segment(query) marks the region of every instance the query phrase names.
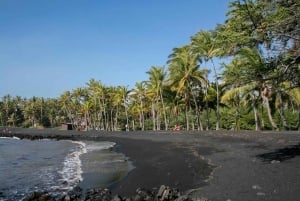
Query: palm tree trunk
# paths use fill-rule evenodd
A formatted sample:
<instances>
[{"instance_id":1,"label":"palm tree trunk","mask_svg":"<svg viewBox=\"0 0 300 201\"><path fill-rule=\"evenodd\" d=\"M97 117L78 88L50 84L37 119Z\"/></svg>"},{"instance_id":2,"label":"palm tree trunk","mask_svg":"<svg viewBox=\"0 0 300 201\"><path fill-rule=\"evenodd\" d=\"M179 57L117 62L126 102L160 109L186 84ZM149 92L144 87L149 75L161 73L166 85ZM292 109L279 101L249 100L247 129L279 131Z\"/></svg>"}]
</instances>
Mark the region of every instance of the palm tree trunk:
<instances>
[{"instance_id":1,"label":"palm tree trunk","mask_svg":"<svg viewBox=\"0 0 300 201\"><path fill-rule=\"evenodd\" d=\"M252 106L253 108L255 121L256 131L260 131L261 130L261 126L259 116L257 107L255 99L252 97Z\"/></svg>"},{"instance_id":2,"label":"palm tree trunk","mask_svg":"<svg viewBox=\"0 0 300 201\"><path fill-rule=\"evenodd\" d=\"M207 106L206 104L206 130L209 130L210 124L210 119L209 121L210 116L209 118L209 113L208 102L206 102Z\"/></svg>"},{"instance_id":3,"label":"palm tree trunk","mask_svg":"<svg viewBox=\"0 0 300 201\"><path fill-rule=\"evenodd\" d=\"M165 130L168 130L168 124L166 115L166 111L163 98L162 92L160 89L160 96L162 104L163 110L164 120L165 126Z\"/></svg>"},{"instance_id":4,"label":"palm tree trunk","mask_svg":"<svg viewBox=\"0 0 300 201\"><path fill-rule=\"evenodd\" d=\"M208 100L207 96L208 94L208 93L207 89L208 91L207 87L205 93L206 98L205 103L206 117L206 130L209 130L209 126L210 122L209 119L209 113Z\"/></svg>"},{"instance_id":5,"label":"palm tree trunk","mask_svg":"<svg viewBox=\"0 0 300 201\"><path fill-rule=\"evenodd\" d=\"M129 124L128 111L127 107L125 107L125 111L126 119L127 128L129 131Z\"/></svg>"},{"instance_id":6,"label":"palm tree trunk","mask_svg":"<svg viewBox=\"0 0 300 201\"><path fill-rule=\"evenodd\" d=\"M262 96L263 100L267 109L267 111L268 117L273 129L278 130L278 128L275 122L274 121L273 117L272 116L271 110L268 97L267 97L263 95Z\"/></svg>"},{"instance_id":7,"label":"palm tree trunk","mask_svg":"<svg viewBox=\"0 0 300 201\"><path fill-rule=\"evenodd\" d=\"M153 129L155 132L156 128L156 120L155 109L155 105L153 101L151 111L152 115Z\"/></svg>"},{"instance_id":8,"label":"palm tree trunk","mask_svg":"<svg viewBox=\"0 0 300 201\"><path fill-rule=\"evenodd\" d=\"M185 107L185 111L186 125L186 129L188 132L189 128L189 118L188 111L188 107L187 103Z\"/></svg>"},{"instance_id":9,"label":"palm tree trunk","mask_svg":"<svg viewBox=\"0 0 300 201\"><path fill-rule=\"evenodd\" d=\"M216 68L214 64L213 59L211 59L211 63L212 63L215 76L216 91L217 95L217 100L216 115L216 130L219 130L220 128L220 117L219 104L220 100L218 99L220 99L219 88L217 73Z\"/></svg>"},{"instance_id":10,"label":"palm tree trunk","mask_svg":"<svg viewBox=\"0 0 300 201\"><path fill-rule=\"evenodd\" d=\"M106 132L107 130L107 116L105 111L102 111L102 120L103 128Z\"/></svg>"},{"instance_id":11,"label":"palm tree trunk","mask_svg":"<svg viewBox=\"0 0 300 201\"><path fill-rule=\"evenodd\" d=\"M282 100L282 96L280 92L278 92L279 104L279 112L281 119L284 129L284 130L288 130L289 129L288 126L284 111L283 101Z\"/></svg>"},{"instance_id":12,"label":"palm tree trunk","mask_svg":"<svg viewBox=\"0 0 300 201\"><path fill-rule=\"evenodd\" d=\"M197 122L197 130L199 130L203 131L203 128L201 119L201 115L200 110L198 105L194 94L192 94L194 103L195 105L196 112Z\"/></svg>"},{"instance_id":13,"label":"palm tree trunk","mask_svg":"<svg viewBox=\"0 0 300 201\"><path fill-rule=\"evenodd\" d=\"M144 112L143 105L143 101L141 101L141 128L143 132L145 129L145 121Z\"/></svg>"},{"instance_id":14,"label":"palm tree trunk","mask_svg":"<svg viewBox=\"0 0 300 201\"><path fill-rule=\"evenodd\" d=\"M160 115L160 110L157 110L156 117L156 130L161 130L160 127L161 122L160 119L161 113ZM158 105L158 102L155 104Z\"/></svg>"},{"instance_id":15,"label":"palm tree trunk","mask_svg":"<svg viewBox=\"0 0 300 201\"><path fill-rule=\"evenodd\" d=\"M239 116L238 118L239 114L237 107L236 106L235 113L235 122L234 129L235 131L239 130L238 125L238 124L239 118L238 120Z\"/></svg>"},{"instance_id":16,"label":"palm tree trunk","mask_svg":"<svg viewBox=\"0 0 300 201\"><path fill-rule=\"evenodd\" d=\"M143 129L142 116L142 112L139 112L139 125L141 129L142 131Z\"/></svg>"},{"instance_id":17,"label":"palm tree trunk","mask_svg":"<svg viewBox=\"0 0 300 201\"><path fill-rule=\"evenodd\" d=\"M110 125L111 129L109 130L114 131L115 131L115 123L114 119L115 121L114 115L114 111L112 108L110 114L111 117L110 120L111 118L110 123L111 121Z\"/></svg>"},{"instance_id":18,"label":"palm tree trunk","mask_svg":"<svg viewBox=\"0 0 300 201\"><path fill-rule=\"evenodd\" d=\"M101 99L103 100L99 99L99 103L102 107L102 119L103 129L107 131L107 116L106 112L105 103L103 99Z\"/></svg>"},{"instance_id":19,"label":"palm tree trunk","mask_svg":"<svg viewBox=\"0 0 300 201\"><path fill-rule=\"evenodd\" d=\"M132 130L135 131L135 120L133 118L132 123Z\"/></svg>"},{"instance_id":20,"label":"palm tree trunk","mask_svg":"<svg viewBox=\"0 0 300 201\"><path fill-rule=\"evenodd\" d=\"M115 117L115 121L114 130L117 130L118 126L119 110L119 106L117 106L116 111Z\"/></svg>"},{"instance_id":21,"label":"palm tree trunk","mask_svg":"<svg viewBox=\"0 0 300 201\"><path fill-rule=\"evenodd\" d=\"M298 105L298 121L297 126L298 124L298 129L300 132L300 105Z\"/></svg>"},{"instance_id":22,"label":"palm tree trunk","mask_svg":"<svg viewBox=\"0 0 300 201\"><path fill-rule=\"evenodd\" d=\"M193 101L195 105L196 112L197 124L197 130L199 130L203 131L203 128L201 118L199 106L198 106L195 94L194 95L193 91L191 91L192 97L193 97ZM189 83L188 83L191 90L192 90L192 87L191 87ZM194 131L194 128L193 129Z\"/></svg>"},{"instance_id":23,"label":"palm tree trunk","mask_svg":"<svg viewBox=\"0 0 300 201\"><path fill-rule=\"evenodd\" d=\"M88 122L87 118L88 120L87 116L87 112L86 111L84 115L85 121L85 129L87 132L88 128Z\"/></svg>"}]
</instances>

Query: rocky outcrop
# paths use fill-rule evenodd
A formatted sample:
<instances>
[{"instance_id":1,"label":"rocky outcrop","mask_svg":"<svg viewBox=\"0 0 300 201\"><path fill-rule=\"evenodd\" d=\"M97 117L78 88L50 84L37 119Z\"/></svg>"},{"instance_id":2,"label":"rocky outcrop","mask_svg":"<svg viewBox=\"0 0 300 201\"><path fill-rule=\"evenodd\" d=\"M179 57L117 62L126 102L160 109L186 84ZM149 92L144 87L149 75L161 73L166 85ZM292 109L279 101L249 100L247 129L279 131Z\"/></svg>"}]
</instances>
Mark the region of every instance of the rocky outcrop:
<instances>
[{"instance_id":1,"label":"rocky outcrop","mask_svg":"<svg viewBox=\"0 0 300 201\"><path fill-rule=\"evenodd\" d=\"M46 192L34 192L32 193L23 199L22 201L55 201L55 199L50 195Z\"/></svg>"},{"instance_id":2,"label":"rocky outcrop","mask_svg":"<svg viewBox=\"0 0 300 201\"><path fill-rule=\"evenodd\" d=\"M131 197L123 197L119 195L114 195L107 189L90 189L85 192L79 187L75 187L72 191L70 191L66 194L59 197L53 197L46 192L35 192L24 198L23 201L56 201L54 200L63 201L191 201L195 200L200 201L208 201L207 199L201 198L194 199L186 195L182 195L179 190L174 188L170 188L169 186L162 185L156 190L151 191L140 188L137 189L135 194Z\"/></svg>"}]
</instances>

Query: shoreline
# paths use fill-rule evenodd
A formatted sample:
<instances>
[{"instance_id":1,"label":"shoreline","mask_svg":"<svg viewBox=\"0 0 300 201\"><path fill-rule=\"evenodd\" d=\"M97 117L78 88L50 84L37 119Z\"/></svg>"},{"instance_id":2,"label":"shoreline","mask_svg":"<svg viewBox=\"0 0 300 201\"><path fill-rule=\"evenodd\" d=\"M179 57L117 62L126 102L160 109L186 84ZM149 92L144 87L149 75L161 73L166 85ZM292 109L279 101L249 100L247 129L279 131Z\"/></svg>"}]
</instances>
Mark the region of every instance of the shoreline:
<instances>
[{"instance_id":1,"label":"shoreline","mask_svg":"<svg viewBox=\"0 0 300 201\"><path fill-rule=\"evenodd\" d=\"M106 187L115 195L117 194L127 197L131 197L136 194L136 189L158 190L162 184L163 185L179 190L181 194L185 194L193 189L196 189L206 184L214 167L206 161L206 159L195 155L181 143L177 142L168 142L168 140L161 140L139 139L145 137L144 134L133 132L98 133L96 132L60 131L44 130L18 129L11 129L11 133L5 135L8 136L14 136L23 139L23 138L35 140L46 138L58 140L64 140L101 141L108 141L116 143L112 150L125 155L131 161L135 168L129 172L125 177L118 181ZM154 133L151 132L150 137L156 137L161 134ZM170 135L168 134L162 134L163 135Z\"/></svg>"},{"instance_id":2,"label":"shoreline","mask_svg":"<svg viewBox=\"0 0 300 201\"><path fill-rule=\"evenodd\" d=\"M130 172L127 176L109 187L113 194L118 194L124 196L133 196L137 188L143 188L147 189L158 188L163 184L179 190L195 198L206 198L210 200L293 200L300 196L296 186L300 186L300 175L299 171L300 163L300 132L296 131L290 132L277 132L267 131L263 132L245 131L207 131L199 132L189 131L171 132L162 131L158 132L150 131L115 132L89 131L85 132L71 131L60 131L48 129L41 130L31 129L10 129L12 136L38 139L42 138L84 140L103 140L117 143L115 150L124 154L131 160L136 168ZM273 158L275 153L289 148L295 153L280 159ZM268 159L262 157L270 157Z\"/></svg>"}]
</instances>

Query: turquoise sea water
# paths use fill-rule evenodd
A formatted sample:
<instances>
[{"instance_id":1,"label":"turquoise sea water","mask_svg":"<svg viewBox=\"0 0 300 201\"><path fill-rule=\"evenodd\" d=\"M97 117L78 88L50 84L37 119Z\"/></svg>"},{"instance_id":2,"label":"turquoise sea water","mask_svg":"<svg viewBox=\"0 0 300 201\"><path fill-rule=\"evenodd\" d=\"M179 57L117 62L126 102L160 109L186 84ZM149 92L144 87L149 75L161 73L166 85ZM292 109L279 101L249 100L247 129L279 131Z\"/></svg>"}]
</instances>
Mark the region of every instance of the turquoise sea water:
<instances>
[{"instance_id":1,"label":"turquoise sea water","mask_svg":"<svg viewBox=\"0 0 300 201\"><path fill-rule=\"evenodd\" d=\"M112 148L115 144L112 142L104 142L86 141L82 142L76 141L62 140L58 141L54 140L37 140L33 141L27 140L20 140L16 138L0 138L0 200L5 200L10 199L15 200L19 200L29 193L35 191L47 191L54 195L65 193L77 185L84 188L105 187L115 182L123 177L132 169L132 165L123 154L114 152Z\"/></svg>"}]
</instances>

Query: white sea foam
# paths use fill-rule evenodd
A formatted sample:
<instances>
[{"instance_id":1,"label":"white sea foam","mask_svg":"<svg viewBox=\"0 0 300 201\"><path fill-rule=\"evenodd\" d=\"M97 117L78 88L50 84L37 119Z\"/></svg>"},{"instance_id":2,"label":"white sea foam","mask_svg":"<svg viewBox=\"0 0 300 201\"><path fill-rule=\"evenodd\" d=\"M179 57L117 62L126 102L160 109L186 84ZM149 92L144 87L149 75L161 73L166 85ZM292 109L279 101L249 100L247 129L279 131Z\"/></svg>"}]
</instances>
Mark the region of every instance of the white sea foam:
<instances>
[{"instance_id":1,"label":"white sea foam","mask_svg":"<svg viewBox=\"0 0 300 201\"><path fill-rule=\"evenodd\" d=\"M15 136L11 137L0 137L0 139L14 139L19 140L21 139Z\"/></svg>"},{"instance_id":2,"label":"white sea foam","mask_svg":"<svg viewBox=\"0 0 300 201\"><path fill-rule=\"evenodd\" d=\"M4 187L0 189L4 196L8 198L17 196L17 200L22 198L24 195L37 190L45 190L54 195L65 193L78 185L82 181L93 186L93 181L87 180L90 178L83 178L91 172L96 172L100 179L100 175L104 175L103 180L107 177L106 169L112 172L119 170L119 166L102 165L101 163L107 161L107 163L113 161L122 161L123 157L113 152L107 151L116 144L112 142L92 141L71 141L67 140L55 141L47 139L36 141L24 140L20 141L18 138L6 137L0 137L0 150L6 156L0 159L0 169L2 173L9 169L8 174L0 174L0 181L6 181ZM5 186L8 190L3 190ZM18 192L13 192L15 188ZM87 154L83 156L86 152Z\"/></svg>"},{"instance_id":3,"label":"white sea foam","mask_svg":"<svg viewBox=\"0 0 300 201\"><path fill-rule=\"evenodd\" d=\"M58 173L61 175L62 179L60 180L61 184L60 186L54 186L53 189L68 190L70 190L83 180L82 173L83 173L82 168L82 162L80 158L81 155L86 153L100 150L104 150L112 148L117 143L111 142L96 142L90 141L86 143L85 142L77 141L72 141L73 143L77 145L73 151L66 156L64 161L63 164L63 169Z\"/></svg>"},{"instance_id":4,"label":"white sea foam","mask_svg":"<svg viewBox=\"0 0 300 201\"><path fill-rule=\"evenodd\" d=\"M94 151L101 150L109 149L115 146L117 144L113 142L102 141L100 142L89 142L86 146L87 151L90 152Z\"/></svg>"},{"instance_id":5,"label":"white sea foam","mask_svg":"<svg viewBox=\"0 0 300 201\"><path fill-rule=\"evenodd\" d=\"M83 179L82 177L82 173L80 155L85 153L87 152L86 148L86 144L84 142L72 141L75 144L77 144L73 152L69 153L65 158L64 162L63 163L63 169L58 173L60 173L62 178L61 181L61 186L56 186L52 188L57 188L61 189L70 190L79 183Z\"/></svg>"}]
</instances>

